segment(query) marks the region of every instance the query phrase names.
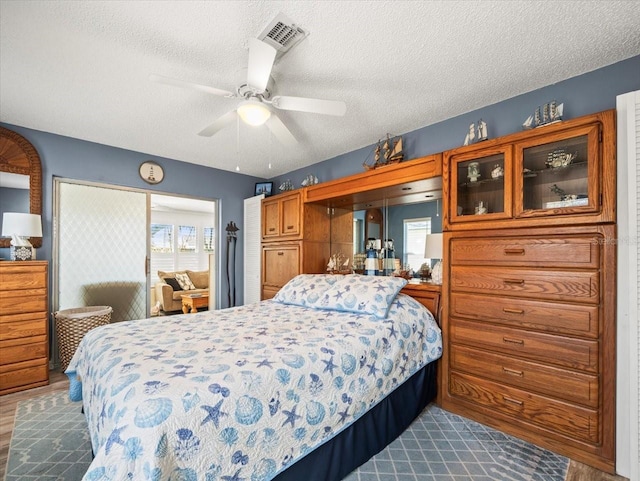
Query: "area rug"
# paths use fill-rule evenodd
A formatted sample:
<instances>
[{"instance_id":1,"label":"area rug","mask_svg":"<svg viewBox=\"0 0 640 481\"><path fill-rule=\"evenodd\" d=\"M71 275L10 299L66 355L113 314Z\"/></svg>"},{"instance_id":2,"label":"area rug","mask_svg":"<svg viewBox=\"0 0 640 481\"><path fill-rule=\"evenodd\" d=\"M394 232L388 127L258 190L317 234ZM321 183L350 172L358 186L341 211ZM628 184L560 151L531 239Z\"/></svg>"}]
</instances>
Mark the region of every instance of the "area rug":
<instances>
[{"instance_id":1,"label":"area rug","mask_svg":"<svg viewBox=\"0 0 640 481\"><path fill-rule=\"evenodd\" d=\"M384 450L348 476L344 481L439 481L450 480L495 481L564 481L568 466L568 459L475 422L442 410L434 405L429 405L404 433ZM80 411L80 403L70 403L66 391L19 402L17 407L14 431L10 446L5 481L80 481L91 461L91 448L84 416Z\"/></svg>"}]
</instances>

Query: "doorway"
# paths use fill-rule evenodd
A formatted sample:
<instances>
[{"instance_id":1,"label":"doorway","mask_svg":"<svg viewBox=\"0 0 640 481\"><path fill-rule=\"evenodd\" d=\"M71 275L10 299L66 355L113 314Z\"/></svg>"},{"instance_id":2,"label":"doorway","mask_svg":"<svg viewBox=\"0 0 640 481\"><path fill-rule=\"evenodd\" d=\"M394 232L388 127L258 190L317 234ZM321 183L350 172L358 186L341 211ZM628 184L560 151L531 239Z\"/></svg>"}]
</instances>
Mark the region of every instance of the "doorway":
<instances>
[{"instance_id":1,"label":"doorway","mask_svg":"<svg viewBox=\"0 0 640 481\"><path fill-rule=\"evenodd\" d=\"M157 271L165 267L209 271L210 309L216 306L216 293L218 238L218 216L217 201L195 199L101 184L76 182L68 179L54 179L54 194L53 305L55 310L96 305L108 305L113 308L112 322L149 317L155 301L152 291L152 282L157 279ZM182 243L170 265L166 256L159 258L151 252L151 225L153 221L167 222L168 216L173 216L176 237Z\"/></svg>"}]
</instances>

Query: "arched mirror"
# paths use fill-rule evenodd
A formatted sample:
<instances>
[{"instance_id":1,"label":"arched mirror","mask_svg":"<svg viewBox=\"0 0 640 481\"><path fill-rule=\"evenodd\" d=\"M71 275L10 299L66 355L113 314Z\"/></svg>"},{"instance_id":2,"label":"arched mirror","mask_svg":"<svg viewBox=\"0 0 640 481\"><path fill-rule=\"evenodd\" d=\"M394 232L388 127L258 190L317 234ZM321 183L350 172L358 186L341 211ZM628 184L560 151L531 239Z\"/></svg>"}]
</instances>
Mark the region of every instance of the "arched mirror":
<instances>
[{"instance_id":1,"label":"arched mirror","mask_svg":"<svg viewBox=\"0 0 640 481\"><path fill-rule=\"evenodd\" d=\"M0 126L0 198L4 201L0 202L0 218L5 211L14 212L21 212L42 215L42 171L40 158L36 150L30 142L17 133ZM10 247L10 237L0 237L0 247ZM43 238L31 238L30 241L34 247L41 247ZM19 190L28 190L28 194Z\"/></svg>"}]
</instances>

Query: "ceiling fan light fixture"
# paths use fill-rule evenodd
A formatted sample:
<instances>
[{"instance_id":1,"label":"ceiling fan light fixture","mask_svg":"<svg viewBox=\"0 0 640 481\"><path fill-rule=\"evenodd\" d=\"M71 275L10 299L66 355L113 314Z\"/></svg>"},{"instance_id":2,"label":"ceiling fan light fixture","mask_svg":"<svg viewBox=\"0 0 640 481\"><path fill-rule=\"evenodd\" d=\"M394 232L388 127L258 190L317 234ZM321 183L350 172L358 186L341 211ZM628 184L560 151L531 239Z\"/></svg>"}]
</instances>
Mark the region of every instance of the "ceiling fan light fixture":
<instances>
[{"instance_id":1,"label":"ceiling fan light fixture","mask_svg":"<svg viewBox=\"0 0 640 481\"><path fill-rule=\"evenodd\" d=\"M240 103L237 108L237 112L241 119L247 124L253 126L259 126L264 124L271 116L271 111L262 103L256 100L249 99Z\"/></svg>"}]
</instances>

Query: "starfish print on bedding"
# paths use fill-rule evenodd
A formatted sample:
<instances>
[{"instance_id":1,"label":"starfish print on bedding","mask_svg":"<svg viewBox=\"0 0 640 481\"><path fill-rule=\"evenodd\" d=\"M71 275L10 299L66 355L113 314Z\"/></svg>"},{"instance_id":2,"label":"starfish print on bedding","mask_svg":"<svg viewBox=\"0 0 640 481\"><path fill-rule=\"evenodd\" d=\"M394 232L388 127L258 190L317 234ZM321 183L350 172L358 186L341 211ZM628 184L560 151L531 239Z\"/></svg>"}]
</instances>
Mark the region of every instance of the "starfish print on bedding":
<instances>
[{"instance_id":1,"label":"starfish print on bedding","mask_svg":"<svg viewBox=\"0 0 640 481\"><path fill-rule=\"evenodd\" d=\"M344 424L349 416L348 411L349 407L347 406L346 406L344 411L338 413L340 417L340 419L339 421Z\"/></svg>"},{"instance_id":2,"label":"starfish print on bedding","mask_svg":"<svg viewBox=\"0 0 640 481\"><path fill-rule=\"evenodd\" d=\"M333 361L333 356L331 356L331 358L327 360L322 360L323 363L325 363L325 367L323 372L327 372L328 371L333 377L334 373L333 370L338 367Z\"/></svg>"},{"instance_id":3,"label":"starfish print on bedding","mask_svg":"<svg viewBox=\"0 0 640 481\"><path fill-rule=\"evenodd\" d=\"M394 326L392 324L391 326L387 328L390 332L389 335L390 339L392 337L396 337L397 339L397 331L396 331Z\"/></svg>"},{"instance_id":4,"label":"starfish print on bedding","mask_svg":"<svg viewBox=\"0 0 640 481\"><path fill-rule=\"evenodd\" d=\"M120 432L128 426L126 425L119 428L115 428L108 437L105 448L106 454L109 454L111 447L115 444L119 444L124 446L124 442L120 436Z\"/></svg>"},{"instance_id":5,"label":"starfish print on bedding","mask_svg":"<svg viewBox=\"0 0 640 481\"><path fill-rule=\"evenodd\" d=\"M272 363L272 362L267 359L265 359L257 363L257 367L266 367L273 368Z\"/></svg>"},{"instance_id":6,"label":"starfish print on bedding","mask_svg":"<svg viewBox=\"0 0 640 481\"><path fill-rule=\"evenodd\" d=\"M282 410L282 413L288 418L283 422L282 426L284 426L288 423L290 423L293 429L294 427L295 429L295 422L296 420L301 418L301 416L296 414L296 411L297 405L294 405L293 409L290 411L286 410Z\"/></svg>"},{"instance_id":7,"label":"starfish print on bedding","mask_svg":"<svg viewBox=\"0 0 640 481\"><path fill-rule=\"evenodd\" d=\"M219 420L221 417L228 416L228 414L220 410L222 404L224 400L222 399L214 406L203 405L200 407L209 413L201 423L203 425L210 421L214 423L215 427L218 428L219 426Z\"/></svg>"},{"instance_id":8,"label":"starfish print on bedding","mask_svg":"<svg viewBox=\"0 0 640 481\"><path fill-rule=\"evenodd\" d=\"M377 372L379 369L375 367L375 360L372 364L368 364L367 366L369 369L369 376L373 375L375 377Z\"/></svg>"}]
</instances>

